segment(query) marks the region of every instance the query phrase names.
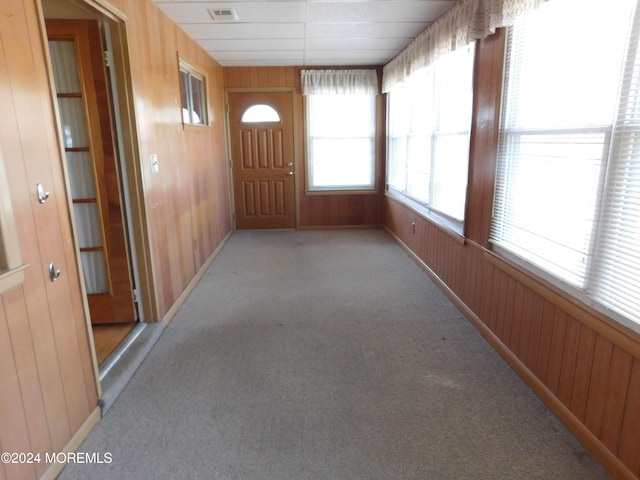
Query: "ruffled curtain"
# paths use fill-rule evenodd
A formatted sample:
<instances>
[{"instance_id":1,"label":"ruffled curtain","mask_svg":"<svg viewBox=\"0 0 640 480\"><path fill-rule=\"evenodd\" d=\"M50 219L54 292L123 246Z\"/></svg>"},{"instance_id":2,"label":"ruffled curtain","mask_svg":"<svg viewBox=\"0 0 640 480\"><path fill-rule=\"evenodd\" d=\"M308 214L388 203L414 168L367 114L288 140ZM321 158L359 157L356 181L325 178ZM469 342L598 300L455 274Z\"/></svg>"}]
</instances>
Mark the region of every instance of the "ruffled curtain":
<instances>
[{"instance_id":1,"label":"ruffled curtain","mask_svg":"<svg viewBox=\"0 0 640 480\"><path fill-rule=\"evenodd\" d=\"M370 69L338 70L301 70L302 95L327 94L377 94L379 90L378 85L378 79L376 70Z\"/></svg>"},{"instance_id":2,"label":"ruffled curtain","mask_svg":"<svg viewBox=\"0 0 640 480\"><path fill-rule=\"evenodd\" d=\"M382 91L387 92L395 85L402 82L413 73L429 65L439 57L466 45L475 40L484 38L494 33L497 28L512 25L519 16L535 8L548 0L459 0L459 2L432 24L384 67L383 72Z\"/></svg>"}]
</instances>

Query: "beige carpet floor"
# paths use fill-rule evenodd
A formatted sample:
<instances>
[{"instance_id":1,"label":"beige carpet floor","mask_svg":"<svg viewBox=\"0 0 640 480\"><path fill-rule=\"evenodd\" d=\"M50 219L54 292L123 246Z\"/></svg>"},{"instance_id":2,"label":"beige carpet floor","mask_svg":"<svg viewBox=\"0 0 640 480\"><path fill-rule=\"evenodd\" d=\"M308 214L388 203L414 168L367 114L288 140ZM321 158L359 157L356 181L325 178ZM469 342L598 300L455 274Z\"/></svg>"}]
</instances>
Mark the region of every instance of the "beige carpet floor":
<instances>
[{"instance_id":1,"label":"beige carpet floor","mask_svg":"<svg viewBox=\"0 0 640 480\"><path fill-rule=\"evenodd\" d=\"M285 231L235 232L115 403L81 446L79 452L111 454L111 464L66 466L61 479L93 479L348 480L426 480L602 479L611 478L387 234L379 229L354 231Z\"/></svg>"}]
</instances>

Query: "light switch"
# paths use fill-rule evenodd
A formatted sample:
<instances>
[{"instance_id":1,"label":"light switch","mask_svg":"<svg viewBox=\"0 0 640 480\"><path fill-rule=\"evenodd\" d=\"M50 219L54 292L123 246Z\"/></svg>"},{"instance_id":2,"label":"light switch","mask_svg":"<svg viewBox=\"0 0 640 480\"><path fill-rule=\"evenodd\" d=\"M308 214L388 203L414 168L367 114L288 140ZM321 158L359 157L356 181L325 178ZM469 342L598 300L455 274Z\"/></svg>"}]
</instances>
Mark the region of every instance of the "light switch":
<instances>
[{"instance_id":1,"label":"light switch","mask_svg":"<svg viewBox=\"0 0 640 480\"><path fill-rule=\"evenodd\" d=\"M158 162L157 153L156 155L155 153L150 155L151 172L153 173L157 173L159 169Z\"/></svg>"}]
</instances>

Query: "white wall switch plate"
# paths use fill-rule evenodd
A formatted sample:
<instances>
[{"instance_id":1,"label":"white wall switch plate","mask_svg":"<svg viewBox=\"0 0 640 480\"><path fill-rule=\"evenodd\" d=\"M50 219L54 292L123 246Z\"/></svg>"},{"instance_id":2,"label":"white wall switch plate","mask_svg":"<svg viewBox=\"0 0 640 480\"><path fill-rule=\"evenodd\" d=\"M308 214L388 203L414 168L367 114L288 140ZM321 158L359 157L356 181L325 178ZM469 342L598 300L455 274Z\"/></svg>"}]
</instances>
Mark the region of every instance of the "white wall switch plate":
<instances>
[{"instance_id":1,"label":"white wall switch plate","mask_svg":"<svg viewBox=\"0 0 640 480\"><path fill-rule=\"evenodd\" d=\"M158 163L158 159L157 154L151 154L150 156L151 172L153 173L157 173L159 169Z\"/></svg>"}]
</instances>

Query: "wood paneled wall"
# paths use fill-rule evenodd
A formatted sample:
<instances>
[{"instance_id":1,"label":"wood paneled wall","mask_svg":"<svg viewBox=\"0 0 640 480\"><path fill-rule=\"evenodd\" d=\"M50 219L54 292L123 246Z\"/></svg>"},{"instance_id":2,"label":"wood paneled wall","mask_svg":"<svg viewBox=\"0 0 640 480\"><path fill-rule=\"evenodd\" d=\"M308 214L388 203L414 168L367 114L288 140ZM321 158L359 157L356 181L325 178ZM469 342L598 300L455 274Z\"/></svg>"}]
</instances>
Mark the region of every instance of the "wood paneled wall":
<instances>
[{"instance_id":1,"label":"wood paneled wall","mask_svg":"<svg viewBox=\"0 0 640 480\"><path fill-rule=\"evenodd\" d=\"M121 9L126 16L129 35L129 47L135 109L146 203L149 234L159 320L165 315L219 244L231 231L230 208L225 146L223 105L222 68L215 62L160 11L150 0L122 1ZM208 81L210 128L183 129L180 100L178 55L206 72ZM159 173L151 173L149 156L154 153L158 155Z\"/></svg>"},{"instance_id":2,"label":"wood paneled wall","mask_svg":"<svg viewBox=\"0 0 640 480\"><path fill-rule=\"evenodd\" d=\"M491 214L499 101L500 97L504 35L499 34L479 43L477 51L475 112L468 195L466 239L446 231L388 195L385 202L387 229L401 241L428 273L434 277L468 317L574 433L617 478L638 478L640 474L640 336L594 312L579 302L494 255L487 247Z\"/></svg>"},{"instance_id":3,"label":"wood paneled wall","mask_svg":"<svg viewBox=\"0 0 640 480\"><path fill-rule=\"evenodd\" d=\"M303 67L223 67L224 79L223 83L225 88L259 89L278 88L291 88L294 92L294 117L298 120L296 161L298 216L298 228L361 226L380 225L383 219L384 160L385 156L384 141L386 119L385 114L383 96L379 97L378 112L378 194L346 195L318 194L306 194L305 189L305 167L304 120L303 98L301 94L300 79L300 71Z\"/></svg>"},{"instance_id":4,"label":"wood paneled wall","mask_svg":"<svg viewBox=\"0 0 640 480\"><path fill-rule=\"evenodd\" d=\"M0 5L0 147L8 180L22 259L28 265L22 285L0 294L0 452L49 453L75 448L101 416L98 404L99 389L92 360L91 342L71 226L70 205L66 193L63 162L56 126L55 105L48 74L40 0L3 0ZM124 135L133 137L138 147L129 162L138 162L145 217L140 227L148 230L150 261L155 290L151 290L156 317L146 320L161 320L180 301L181 295L231 231L229 193L224 142L222 68L161 13L150 0L112 0L113 10L106 0L93 3L121 19L128 33L127 55L131 66L131 96L124 100L135 114L134 126ZM179 86L178 53L207 71L211 127L195 130L182 130ZM43 462L30 464L0 464L0 480L54 477L57 471ZM36 183L41 183L51 195L45 204L39 204L35 192ZM150 173L149 154L158 153L159 173ZM56 282L49 281L48 262L63 272Z\"/></svg>"}]
</instances>

